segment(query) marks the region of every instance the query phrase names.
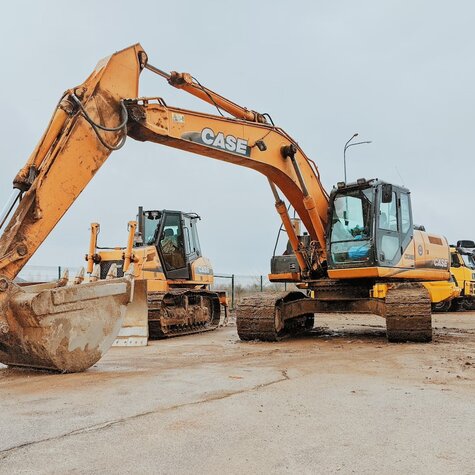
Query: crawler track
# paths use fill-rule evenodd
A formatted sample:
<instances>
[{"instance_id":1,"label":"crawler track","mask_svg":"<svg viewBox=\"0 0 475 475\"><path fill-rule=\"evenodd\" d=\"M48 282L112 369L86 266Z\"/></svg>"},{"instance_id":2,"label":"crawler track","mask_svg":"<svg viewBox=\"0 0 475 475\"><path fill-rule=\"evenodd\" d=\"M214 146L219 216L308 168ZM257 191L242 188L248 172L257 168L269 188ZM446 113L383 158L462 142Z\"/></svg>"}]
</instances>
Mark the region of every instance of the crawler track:
<instances>
[{"instance_id":1,"label":"crawler track","mask_svg":"<svg viewBox=\"0 0 475 475\"><path fill-rule=\"evenodd\" d=\"M362 282L334 281L329 280L314 283L313 287L317 299L333 303L332 309L336 311L363 312L370 310L386 319L386 327L388 341L395 342L403 342L407 341L420 342L432 341L431 311L431 301L428 291L421 283L413 282L402 283L398 282L389 283L389 288L385 299L369 299L369 291L373 282ZM351 308L347 304L352 301Z\"/></svg>"},{"instance_id":2,"label":"crawler track","mask_svg":"<svg viewBox=\"0 0 475 475\"><path fill-rule=\"evenodd\" d=\"M302 292L285 292L283 293L267 294L259 293L243 298L236 309L236 321L238 334L241 340L277 341L313 328L314 319L313 314L306 314L283 322L280 316L280 312L281 306L286 302L306 297Z\"/></svg>"},{"instance_id":3,"label":"crawler track","mask_svg":"<svg viewBox=\"0 0 475 475\"><path fill-rule=\"evenodd\" d=\"M218 294L210 291L202 290L194 290L184 289L182 290L173 290L166 292L152 292L148 294L148 311L149 333L151 339L158 339L167 338L209 331L216 329L219 324L220 318L220 304Z\"/></svg>"},{"instance_id":4,"label":"crawler track","mask_svg":"<svg viewBox=\"0 0 475 475\"><path fill-rule=\"evenodd\" d=\"M431 305L429 293L423 285L415 282L403 283L389 283L386 298L380 299L369 297L369 285L365 283L352 283L325 281L314 286L316 298L309 300L302 292L296 292L273 294L256 294L243 298L237 308L237 328L239 336L242 340L250 340L277 341L297 334L312 328L315 313L337 312L350 313L373 313L386 318L387 339L391 342L427 342L432 340Z\"/></svg>"},{"instance_id":5,"label":"crawler track","mask_svg":"<svg viewBox=\"0 0 475 475\"><path fill-rule=\"evenodd\" d=\"M403 342L407 341L420 342L427 342L432 340L431 307L431 300L428 292L422 284L416 283L404 283L400 284L395 284L389 289L384 302L383 316L386 318L387 337L390 342Z\"/></svg>"}]
</instances>

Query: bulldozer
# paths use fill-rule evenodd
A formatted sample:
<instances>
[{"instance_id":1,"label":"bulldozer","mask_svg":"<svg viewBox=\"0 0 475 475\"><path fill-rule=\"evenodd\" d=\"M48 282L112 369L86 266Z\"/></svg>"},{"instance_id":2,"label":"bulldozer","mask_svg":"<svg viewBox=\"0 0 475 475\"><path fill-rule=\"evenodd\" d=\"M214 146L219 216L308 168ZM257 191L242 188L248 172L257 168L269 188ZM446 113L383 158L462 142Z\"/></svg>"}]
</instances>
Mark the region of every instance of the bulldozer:
<instances>
[{"instance_id":1,"label":"bulldozer","mask_svg":"<svg viewBox=\"0 0 475 475\"><path fill-rule=\"evenodd\" d=\"M13 194L0 215L0 346L0 363L61 371L82 371L99 359L117 337L133 292L133 279L127 276L70 287L56 283L47 288L21 288L14 284L14 279L113 151L125 145L127 138L160 144L255 170L267 178L279 214L295 255L295 263L287 267L276 256L270 280L297 284L302 290L273 295L244 298L236 312L238 335L243 340L256 339L274 341L305 331L313 325L314 315L323 312L370 312L385 318L387 338L392 342L417 341L426 342L432 339L431 304L454 298L458 291L450 276L450 251L446 238L413 228L410 190L378 179L360 179L352 183L339 182L329 194L324 189L317 166L286 131L275 125L270 115L243 107L204 86L189 73L167 72L152 65L142 47L136 44L101 60L85 82L66 91L61 97L49 125L32 154L13 180ZM213 105L220 114L209 114L171 106L161 97L140 97L138 93L139 76L145 70L160 76L170 85ZM294 231L285 200L291 205L308 233L301 236Z\"/></svg>"},{"instance_id":2,"label":"bulldozer","mask_svg":"<svg viewBox=\"0 0 475 475\"><path fill-rule=\"evenodd\" d=\"M126 247L118 247L108 248L98 245L99 223L92 223L89 250L86 256L87 272L93 281L107 279L113 269L113 275L121 277L129 271L132 263L135 283L133 301L128 307L123 325L115 342L114 346L146 346L148 338L159 339L192 334L216 329L221 321L221 309L223 312L222 325L226 324L228 317L228 305L225 291L211 290L214 279L211 261L202 255L197 226L200 216L195 213L167 210L145 210L139 206L136 221L128 222L128 237Z\"/></svg>"}]
</instances>

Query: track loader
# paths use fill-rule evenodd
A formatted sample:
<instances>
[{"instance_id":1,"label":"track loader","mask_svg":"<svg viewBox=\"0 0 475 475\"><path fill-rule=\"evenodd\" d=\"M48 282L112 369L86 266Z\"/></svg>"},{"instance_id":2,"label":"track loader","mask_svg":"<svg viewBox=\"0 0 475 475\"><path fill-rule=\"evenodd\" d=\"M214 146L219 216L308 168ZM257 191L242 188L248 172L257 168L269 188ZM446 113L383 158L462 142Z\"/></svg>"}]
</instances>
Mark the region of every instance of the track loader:
<instances>
[{"instance_id":1,"label":"track loader","mask_svg":"<svg viewBox=\"0 0 475 475\"><path fill-rule=\"evenodd\" d=\"M449 248L445 238L413 229L409 190L378 180L359 180L354 183L339 183L329 196L322 185L317 167L285 130L274 125L269 115L247 109L206 88L188 73L165 72L151 65L143 48L137 43L102 60L84 83L65 92L59 101L47 130L25 165L14 179L14 193L0 216L0 228L7 224L0 238L0 362L65 371L80 371L99 359L119 331L123 306L130 300L132 283L126 280L92 283L83 291L62 288L25 290L13 285L13 280L112 152L122 147L127 137L169 146L256 170L267 177L298 265L272 274L270 279L297 283L316 297L311 299L303 292L292 292L274 297L251 297L244 300L237 313L237 330L242 339L276 340L311 327L314 313L327 311L372 312L385 317L388 337L391 341L429 341L431 337L431 303L451 298L457 289L449 280ZM221 115L207 114L170 106L160 97L138 97L139 75L145 69L165 78L170 85L189 93L216 107ZM280 192L286 197L307 229L308 237L301 239L295 232ZM86 302L104 296L109 292L98 319Z\"/></svg>"},{"instance_id":2,"label":"track loader","mask_svg":"<svg viewBox=\"0 0 475 475\"><path fill-rule=\"evenodd\" d=\"M452 279L461 290L460 294L458 297L448 301L438 303L433 305L433 310L443 312L462 310L467 310L471 311L475 310L475 242L470 240L459 240L456 245L450 245L451 257L451 265L450 270Z\"/></svg>"},{"instance_id":3,"label":"track loader","mask_svg":"<svg viewBox=\"0 0 475 475\"><path fill-rule=\"evenodd\" d=\"M86 256L88 274L102 280L106 279L114 265L119 278L129 271L132 263L134 268L135 292L132 304L128 306L125 321L116 341L115 346L145 346L149 337L155 339L173 337L217 329L221 319L221 309L223 309L223 324L227 322L228 314L226 292L209 289L214 281L213 269L210 260L202 255L197 226L200 217L195 213L167 210L145 210L139 207L136 221L128 222L128 239L126 247L107 248L98 246L99 223L92 223L89 253Z\"/></svg>"}]
</instances>

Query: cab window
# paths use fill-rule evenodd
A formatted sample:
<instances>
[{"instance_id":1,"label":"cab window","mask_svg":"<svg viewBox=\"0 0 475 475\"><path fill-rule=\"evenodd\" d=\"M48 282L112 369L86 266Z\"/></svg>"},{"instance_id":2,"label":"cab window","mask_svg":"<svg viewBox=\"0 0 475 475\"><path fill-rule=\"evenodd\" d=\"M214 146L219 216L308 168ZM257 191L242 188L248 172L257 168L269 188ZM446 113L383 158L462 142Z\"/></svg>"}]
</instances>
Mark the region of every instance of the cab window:
<instances>
[{"instance_id":1,"label":"cab window","mask_svg":"<svg viewBox=\"0 0 475 475\"><path fill-rule=\"evenodd\" d=\"M451 254L451 266L454 267L460 267L460 262L458 256L459 255L455 252L454 252L452 253Z\"/></svg>"},{"instance_id":2,"label":"cab window","mask_svg":"<svg viewBox=\"0 0 475 475\"><path fill-rule=\"evenodd\" d=\"M401 207L401 229L404 235L408 232L411 226L410 206L409 201L409 195L405 193L401 193L401 199L400 197Z\"/></svg>"},{"instance_id":3,"label":"cab window","mask_svg":"<svg viewBox=\"0 0 475 475\"><path fill-rule=\"evenodd\" d=\"M331 236L330 241L332 258L335 263L343 263L359 261L365 261L369 259L371 246L370 238L371 226L371 211L373 196L373 191L370 189L352 191L346 194L337 195L333 203L333 210Z\"/></svg>"},{"instance_id":4,"label":"cab window","mask_svg":"<svg viewBox=\"0 0 475 475\"><path fill-rule=\"evenodd\" d=\"M201 255L196 224L197 219L193 219L184 215L183 222L184 220L184 236L186 253L187 255L196 254L197 256Z\"/></svg>"},{"instance_id":5,"label":"cab window","mask_svg":"<svg viewBox=\"0 0 475 475\"><path fill-rule=\"evenodd\" d=\"M387 203L381 202L379 208L379 228L384 230L391 231L398 231L397 212L397 201L396 194L397 193L393 192L391 202Z\"/></svg>"},{"instance_id":6,"label":"cab window","mask_svg":"<svg viewBox=\"0 0 475 475\"><path fill-rule=\"evenodd\" d=\"M160 224L161 212L146 212L144 215L144 234L143 239L145 245L154 245L157 241Z\"/></svg>"},{"instance_id":7,"label":"cab window","mask_svg":"<svg viewBox=\"0 0 475 475\"><path fill-rule=\"evenodd\" d=\"M185 266L185 246L182 231L180 215L178 214L167 214L165 220L160 240L160 244L167 270L179 269Z\"/></svg>"}]
</instances>

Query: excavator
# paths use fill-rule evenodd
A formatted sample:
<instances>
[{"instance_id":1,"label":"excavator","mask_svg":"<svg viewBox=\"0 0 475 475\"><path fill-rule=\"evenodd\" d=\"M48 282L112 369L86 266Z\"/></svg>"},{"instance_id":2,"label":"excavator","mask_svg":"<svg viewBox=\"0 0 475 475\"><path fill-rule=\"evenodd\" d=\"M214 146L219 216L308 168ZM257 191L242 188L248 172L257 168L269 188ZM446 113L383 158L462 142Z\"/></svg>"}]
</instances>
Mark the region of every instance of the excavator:
<instances>
[{"instance_id":1,"label":"excavator","mask_svg":"<svg viewBox=\"0 0 475 475\"><path fill-rule=\"evenodd\" d=\"M100 358L116 337L123 321L127 304L133 299L134 283L130 276L67 287L60 282L45 288L19 287L13 280L112 152L122 147L128 138L156 143L252 169L266 176L279 214L295 255L295 262L288 265L275 258L271 280L296 283L302 289L282 294L244 298L237 310L237 331L242 340L256 339L275 341L312 328L315 312L370 312L385 317L388 341L431 341L431 303L452 299L458 290L449 279L450 254L446 238L414 229L409 190L377 179L360 179L353 183L340 183L328 194L322 185L317 167L288 133L274 124L270 116L241 106L205 87L189 73L166 72L150 64L143 48L136 44L101 60L84 83L65 92L60 99L49 125L32 154L13 180L14 191L0 216L0 252L0 363L48 369L64 372L84 370ZM138 97L139 76L145 70L157 74L171 85L216 107L220 114L210 114L169 106L162 97ZM307 230L307 236L297 236L281 193L286 197Z\"/></svg>"},{"instance_id":2,"label":"excavator","mask_svg":"<svg viewBox=\"0 0 475 475\"><path fill-rule=\"evenodd\" d=\"M145 210L139 206L136 221L128 222L128 237L126 247L106 247L97 245L100 228L99 223L92 223L89 248L86 258L89 281L124 275L130 271L132 264L135 286L133 303L128 306L124 322L114 345L119 346L146 346L148 338L157 339L193 334L216 329L221 321L221 308L224 314L223 325L228 321L228 305L225 291L211 290L214 279L213 269L210 260L203 256L198 234L197 223L201 219L198 214L169 210Z\"/></svg>"}]
</instances>

